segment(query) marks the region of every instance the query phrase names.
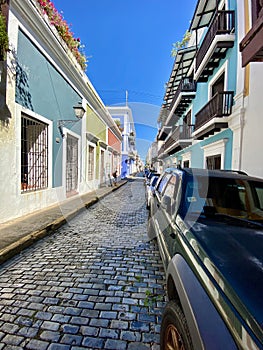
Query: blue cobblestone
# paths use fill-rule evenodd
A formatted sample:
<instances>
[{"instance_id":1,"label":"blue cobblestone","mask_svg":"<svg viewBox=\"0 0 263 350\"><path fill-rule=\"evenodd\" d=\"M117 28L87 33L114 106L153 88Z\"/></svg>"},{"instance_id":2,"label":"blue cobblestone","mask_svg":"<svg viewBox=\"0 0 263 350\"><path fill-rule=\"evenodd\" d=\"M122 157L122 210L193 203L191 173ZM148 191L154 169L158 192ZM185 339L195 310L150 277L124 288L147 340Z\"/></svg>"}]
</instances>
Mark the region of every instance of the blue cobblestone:
<instances>
[{"instance_id":1,"label":"blue cobblestone","mask_svg":"<svg viewBox=\"0 0 263 350\"><path fill-rule=\"evenodd\" d=\"M99 338L85 337L83 341L82 345L91 349L103 349L104 347L104 340Z\"/></svg>"},{"instance_id":2,"label":"blue cobblestone","mask_svg":"<svg viewBox=\"0 0 263 350\"><path fill-rule=\"evenodd\" d=\"M124 188L119 189L82 213L51 236L45 238L15 258L0 271L0 350L2 345L19 350L79 350L88 349L141 350L148 349L155 350L159 349L160 320L164 304L164 273L157 247L147 239L147 212L144 201L144 183L135 181L126 183ZM150 307L144 305L144 300L147 292L160 296L157 301L149 300Z\"/></svg>"}]
</instances>

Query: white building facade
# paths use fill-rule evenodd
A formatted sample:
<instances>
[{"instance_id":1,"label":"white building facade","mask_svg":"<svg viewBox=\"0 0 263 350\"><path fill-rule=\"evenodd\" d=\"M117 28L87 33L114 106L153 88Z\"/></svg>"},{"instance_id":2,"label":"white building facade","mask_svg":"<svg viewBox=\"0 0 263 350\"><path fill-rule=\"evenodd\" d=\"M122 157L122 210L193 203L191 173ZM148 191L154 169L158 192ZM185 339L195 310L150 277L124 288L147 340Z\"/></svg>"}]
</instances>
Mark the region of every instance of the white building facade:
<instances>
[{"instance_id":1,"label":"white building facade","mask_svg":"<svg viewBox=\"0 0 263 350\"><path fill-rule=\"evenodd\" d=\"M138 158L135 139L136 139L136 132L133 118L132 111L128 106L111 106L107 108L112 117L120 126L122 133L123 140L122 141L122 148L121 173L120 175L123 179L130 175L135 173L138 171L137 166L137 162Z\"/></svg>"}]
</instances>

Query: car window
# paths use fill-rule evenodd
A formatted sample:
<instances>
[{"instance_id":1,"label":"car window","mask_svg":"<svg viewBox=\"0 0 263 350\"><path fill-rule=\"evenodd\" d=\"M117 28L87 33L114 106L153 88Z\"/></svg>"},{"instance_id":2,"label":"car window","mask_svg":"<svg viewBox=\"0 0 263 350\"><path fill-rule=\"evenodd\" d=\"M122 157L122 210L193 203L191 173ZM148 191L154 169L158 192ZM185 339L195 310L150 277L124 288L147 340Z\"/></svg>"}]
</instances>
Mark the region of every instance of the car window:
<instances>
[{"instance_id":1,"label":"car window","mask_svg":"<svg viewBox=\"0 0 263 350\"><path fill-rule=\"evenodd\" d=\"M263 220L263 183L260 182L256 183L251 181L250 183L243 179L239 179L216 177L209 178L202 176L188 177L183 194L184 195L181 208L184 217L187 214L210 214L224 214L240 218L254 220Z\"/></svg>"},{"instance_id":2,"label":"car window","mask_svg":"<svg viewBox=\"0 0 263 350\"><path fill-rule=\"evenodd\" d=\"M157 188L157 192L160 194L162 194L163 191L167 183L171 176L171 174L169 174L165 173L158 184Z\"/></svg>"},{"instance_id":3,"label":"car window","mask_svg":"<svg viewBox=\"0 0 263 350\"><path fill-rule=\"evenodd\" d=\"M261 182L250 182L250 185L252 190L254 203L256 208L263 210L263 183Z\"/></svg>"},{"instance_id":4,"label":"car window","mask_svg":"<svg viewBox=\"0 0 263 350\"><path fill-rule=\"evenodd\" d=\"M167 185L165 188L163 195L168 197L171 198L171 210L169 214L172 215L176 212L174 211L177 210L178 202L178 194L179 196L178 190L179 180L177 176L176 175L172 175L168 181Z\"/></svg>"},{"instance_id":5,"label":"car window","mask_svg":"<svg viewBox=\"0 0 263 350\"><path fill-rule=\"evenodd\" d=\"M176 178L175 176L171 176L165 189L164 194L165 195L170 196L168 197L173 198L174 196L175 186L176 182Z\"/></svg>"},{"instance_id":6,"label":"car window","mask_svg":"<svg viewBox=\"0 0 263 350\"><path fill-rule=\"evenodd\" d=\"M157 182L158 178L158 176L154 176L151 180L150 184L152 185L150 186L155 186Z\"/></svg>"}]
</instances>

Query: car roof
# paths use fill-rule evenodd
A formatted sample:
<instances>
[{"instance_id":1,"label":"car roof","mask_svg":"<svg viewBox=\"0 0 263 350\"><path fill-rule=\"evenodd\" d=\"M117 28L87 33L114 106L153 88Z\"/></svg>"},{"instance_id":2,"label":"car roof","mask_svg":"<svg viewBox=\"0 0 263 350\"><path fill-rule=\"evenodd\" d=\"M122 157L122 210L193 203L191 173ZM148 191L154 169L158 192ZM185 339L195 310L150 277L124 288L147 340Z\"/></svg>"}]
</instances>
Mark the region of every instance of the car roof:
<instances>
[{"instance_id":1,"label":"car roof","mask_svg":"<svg viewBox=\"0 0 263 350\"><path fill-rule=\"evenodd\" d=\"M212 170L197 168L167 168L165 171L168 173L183 174L187 174L193 176L200 176L219 177L224 178L241 179L246 180L263 181L263 179L261 178L256 177L247 175L245 172L233 170Z\"/></svg>"}]
</instances>

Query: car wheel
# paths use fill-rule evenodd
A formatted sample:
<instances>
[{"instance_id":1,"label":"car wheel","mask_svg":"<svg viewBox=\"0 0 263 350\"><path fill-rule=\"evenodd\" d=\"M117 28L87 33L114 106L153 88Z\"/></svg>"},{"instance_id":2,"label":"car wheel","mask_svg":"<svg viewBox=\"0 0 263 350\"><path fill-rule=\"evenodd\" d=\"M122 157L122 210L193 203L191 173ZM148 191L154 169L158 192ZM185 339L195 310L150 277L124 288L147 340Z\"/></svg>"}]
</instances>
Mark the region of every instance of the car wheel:
<instances>
[{"instance_id":1,"label":"car wheel","mask_svg":"<svg viewBox=\"0 0 263 350\"><path fill-rule=\"evenodd\" d=\"M160 346L161 350L191 350L193 349L189 331L185 317L181 309L175 301L170 301L166 306L163 315L161 327L160 340Z\"/></svg>"}]
</instances>

